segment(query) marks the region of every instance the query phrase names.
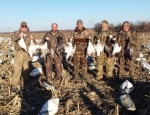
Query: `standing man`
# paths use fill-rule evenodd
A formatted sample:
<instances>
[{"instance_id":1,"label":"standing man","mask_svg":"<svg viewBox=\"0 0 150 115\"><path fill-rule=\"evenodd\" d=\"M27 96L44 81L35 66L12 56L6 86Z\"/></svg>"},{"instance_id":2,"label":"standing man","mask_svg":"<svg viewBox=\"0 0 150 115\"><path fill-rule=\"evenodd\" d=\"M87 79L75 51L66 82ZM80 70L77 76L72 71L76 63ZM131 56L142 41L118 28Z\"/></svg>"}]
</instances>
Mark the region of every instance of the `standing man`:
<instances>
[{"instance_id":1,"label":"standing man","mask_svg":"<svg viewBox=\"0 0 150 115\"><path fill-rule=\"evenodd\" d=\"M58 25L55 23L53 23L51 27L51 31L47 32L43 39L43 43L47 42L48 46L48 48L50 51L46 56L46 72L47 80L50 84L52 80L52 68L53 62L54 62L56 70L56 79L58 79L59 79L59 81L62 76L62 65L61 60L62 62L62 57L58 51L57 53L57 47L60 47L58 46L64 43L66 43L66 41L63 34L58 31Z\"/></svg>"},{"instance_id":2,"label":"standing man","mask_svg":"<svg viewBox=\"0 0 150 115\"><path fill-rule=\"evenodd\" d=\"M85 30L87 29L83 26L83 22L82 20L78 20L77 22L77 26L70 36L74 44L75 46L76 44L76 50L74 56L74 78L75 80L79 79L79 70L81 66L82 72L82 76L84 79L87 73L87 60L85 54L86 56L87 40L90 39L90 35L88 30Z\"/></svg>"},{"instance_id":3,"label":"standing man","mask_svg":"<svg viewBox=\"0 0 150 115\"><path fill-rule=\"evenodd\" d=\"M18 85L20 78L20 77L22 73L22 68L23 70L24 84L27 85L30 75L30 67L29 69L30 58L28 52L24 50L24 49L19 46L18 41L23 37L24 40L27 47L27 49L30 44L30 40L34 39L33 38L33 37L30 33L29 28L26 22L21 22L19 31L14 32L13 41L14 39L15 45L15 50L16 50L15 54L14 67L13 65L14 69L12 80L12 86L18 86L19 84Z\"/></svg>"},{"instance_id":4,"label":"standing man","mask_svg":"<svg viewBox=\"0 0 150 115\"><path fill-rule=\"evenodd\" d=\"M99 38L101 42L103 46L104 45L106 45L109 49L110 47L110 51L108 52L105 51L105 50L100 54L101 55L96 57L97 62L97 66L98 72L96 78L98 80L102 79L104 74L103 75L104 71L104 65L106 68L106 77L112 77L113 75L113 58L111 56L112 49L111 40L112 33L109 29L108 26L108 22L105 20L103 20L101 24L101 30L97 33L96 33L95 37L98 41Z\"/></svg>"},{"instance_id":5,"label":"standing man","mask_svg":"<svg viewBox=\"0 0 150 115\"><path fill-rule=\"evenodd\" d=\"M123 77L124 75L124 71L125 63L126 63L129 69L129 74L132 79L136 79L135 72L134 62L135 56L136 53L135 53L137 45L137 36L136 32L131 32L130 29L130 23L127 21L126 20L123 24L122 29L117 35L117 42L122 48L120 53L119 54L119 77ZM134 50L134 54L133 52Z\"/></svg>"}]
</instances>

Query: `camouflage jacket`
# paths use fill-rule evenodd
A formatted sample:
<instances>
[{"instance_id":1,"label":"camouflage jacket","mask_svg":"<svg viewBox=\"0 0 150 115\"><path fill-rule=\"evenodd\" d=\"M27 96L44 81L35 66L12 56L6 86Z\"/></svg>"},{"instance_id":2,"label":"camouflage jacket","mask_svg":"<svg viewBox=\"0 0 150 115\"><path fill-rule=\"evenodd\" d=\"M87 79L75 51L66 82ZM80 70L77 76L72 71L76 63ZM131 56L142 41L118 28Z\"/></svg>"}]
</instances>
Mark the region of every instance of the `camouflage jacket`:
<instances>
[{"instance_id":1,"label":"camouflage jacket","mask_svg":"<svg viewBox=\"0 0 150 115\"><path fill-rule=\"evenodd\" d=\"M112 33L113 35L112 31L108 30L106 31L101 31L96 33L94 37L94 42L95 44L97 40L100 39L101 43L106 45L104 46L106 47L107 45L108 48L105 48L104 52L108 54L109 56L111 54L113 49L112 44L113 40L112 42L112 38L110 38L110 35L113 37ZM106 51L106 49L107 49L107 50Z\"/></svg>"},{"instance_id":2,"label":"camouflage jacket","mask_svg":"<svg viewBox=\"0 0 150 115\"><path fill-rule=\"evenodd\" d=\"M51 49L52 48L55 54L56 52L55 53L57 46L62 44L66 43L66 39L65 39L64 35L57 30L54 34L52 31L47 32L43 38L42 41L43 43L47 42L48 44L48 49Z\"/></svg>"},{"instance_id":3,"label":"camouflage jacket","mask_svg":"<svg viewBox=\"0 0 150 115\"><path fill-rule=\"evenodd\" d=\"M20 40L19 35L20 37L20 33L26 34L25 35L24 40L26 44L27 48L30 44L30 39L31 41L30 36L31 34L29 30L28 30L25 32L24 32L20 30L19 31L15 31L13 36L13 40L15 45L15 49L16 51L20 50L24 50L19 46L18 41Z\"/></svg>"},{"instance_id":4,"label":"camouflage jacket","mask_svg":"<svg viewBox=\"0 0 150 115\"><path fill-rule=\"evenodd\" d=\"M90 34L88 30L85 30L87 29L83 27L83 28L84 29L80 30L76 27L74 31L72 32L70 37L72 40L73 44L77 45L76 46L76 51L84 53L87 47L88 39L92 39L91 38Z\"/></svg>"},{"instance_id":5,"label":"camouflage jacket","mask_svg":"<svg viewBox=\"0 0 150 115\"><path fill-rule=\"evenodd\" d=\"M109 36L112 35L112 32L109 30L106 31L101 31L96 33L95 37L96 39L100 39L101 43L104 44L108 44L109 41L110 43L111 39Z\"/></svg>"},{"instance_id":6,"label":"camouflage jacket","mask_svg":"<svg viewBox=\"0 0 150 115\"><path fill-rule=\"evenodd\" d=\"M120 44L118 45L122 47L122 49L120 53L120 56L123 56L124 54L124 50L128 48L130 48L134 50L136 49L137 45L137 33L136 32L132 32L130 31L126 32L122 30L116 35L117 40L116 38L116 43Z\"/></svg>"}]
</instances>

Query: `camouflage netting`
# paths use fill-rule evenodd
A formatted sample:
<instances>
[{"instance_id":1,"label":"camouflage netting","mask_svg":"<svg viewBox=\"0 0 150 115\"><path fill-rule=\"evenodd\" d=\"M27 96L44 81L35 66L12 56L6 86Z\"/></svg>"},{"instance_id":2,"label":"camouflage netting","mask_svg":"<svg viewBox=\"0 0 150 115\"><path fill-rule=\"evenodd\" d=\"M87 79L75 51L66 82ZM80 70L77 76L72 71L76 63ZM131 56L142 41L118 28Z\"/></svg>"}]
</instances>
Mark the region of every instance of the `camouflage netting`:
<instances>
[{"instance_id":1,"label":"camouflage netting","mask_svg":"<svg viewBox=\"0 0 150 115\"><path fill-rule=\"evenodd\" d=\"M132 82L135 88L133 92L132 91L130 95L134 102L137 109L137 111L133 112L128 111L117 103L117 99L120 85L123 81L116 78L110 79L105 78L97 82L94 76L95 72L90 70L88 75L86 77L87 79L85 80L81 78L78 82L70 82L70 79L72 79L72 71L73 65L71 61L63 67L67 70L63 70L63 78L59 85L55 80L54 83L55 89L48 90L41 86L40 87L39 78L41 76L30 77L30 81L28 86L24 87L22 86L21 90L11 90L10 84L11 82L13 68L10 62L10 57L0 56L3 58L3 62L0 66L1 73L0 76L0 115L37 115L41 108L44 103L49 99L57 97L60 99L59 109L57 115L65 115L63 114L70 115L150 115L150 78L149 74L142 69L140 63L136 63L136 74L138 78L137 82ZM148 54L148 50L144 48L142 52L147 59ZM41 66L37 62L33 64L33 67L37 67ZM128 77L128 69L126 72L127 79ZM23 79L21 79L22 84ZM117 68L114 69L117 71Z\"/></svg>"}]
</instances>

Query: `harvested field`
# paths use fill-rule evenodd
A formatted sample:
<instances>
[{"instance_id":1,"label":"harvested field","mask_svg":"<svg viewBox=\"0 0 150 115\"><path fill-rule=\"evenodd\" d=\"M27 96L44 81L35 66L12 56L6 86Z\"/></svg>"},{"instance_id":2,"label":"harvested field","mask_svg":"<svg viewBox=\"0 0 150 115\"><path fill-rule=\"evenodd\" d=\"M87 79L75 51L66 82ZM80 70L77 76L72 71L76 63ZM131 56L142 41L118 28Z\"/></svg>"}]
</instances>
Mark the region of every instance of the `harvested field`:
<instances>
[{"instance_id":1,"label":"harvested field","mask_svg":"<svg viewBox=\"0 0 150 115\"><path fill-rule=\"evenodd\" d=\"M128 70L126 70L126 78L121 79L116 78L114 71L114 78L108 79L104 77L102 80L97 81L95 78L95 74L96 70L89 70L88 74L84 80L82 76L78 82L71 81L73 73L72 71L73 65L72 61L63 61L64 66L63 75L60 85L57 81L53 81L53 86L55 86L55 90L48 90L41 86L40 87L40 82L45 79L45 75L41 76L31 77L28 86L24 87L23 82L23 77L21 80L21 89L14 89L12 90L10 85L12 76L13 68L13 64L10 63L15 54L13 53L7 56L5 55L0 56L3 61L0 65L1 74L0 75L0 115L37 115L40 110L45 102L49 99L58 97L60 100L58 112L56 115L150 115L150 76L147 72L143 70L141 64L138 62L135 63L136 70L136 74L138 78L136 81L132 81L128 75ZM136 106L137 110L133 112L128 111L123 107L118 104L118 99L119 88L121 84L127 78L134 86L134 90L130 94L131 97ZM149 45L150 35L144 37L140 32L139 37L139 48L144 43L145 47L141 48L140 52L143 53L148 62L150 62L149 57L149 50L146 46ZM4 51L4 54L8 54L11 48L5 48L9 44L3 42L0 46L0 51ZM44 34L34 34L36 39L41 39ZM36 63L32 63L34 69L35 68L41 66L38 62L34 62ZM9 35L0 35L0 36L4 36L9 37ZM66 33L66 37L70 34ZM13 42L11 45L13 46ZM115 70L117 71L117 67Z\"/></svg>"}]
</instances>

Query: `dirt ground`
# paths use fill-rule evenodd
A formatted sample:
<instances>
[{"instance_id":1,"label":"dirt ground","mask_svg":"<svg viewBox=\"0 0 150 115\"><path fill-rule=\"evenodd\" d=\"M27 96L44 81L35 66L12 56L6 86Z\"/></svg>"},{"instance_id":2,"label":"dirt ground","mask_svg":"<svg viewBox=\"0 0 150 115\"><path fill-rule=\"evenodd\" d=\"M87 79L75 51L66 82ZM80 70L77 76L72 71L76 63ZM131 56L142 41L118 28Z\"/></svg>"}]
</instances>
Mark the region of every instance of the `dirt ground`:
<instances>
[{"instance_id":1,"label":"dirt ground","mask_svg":"<svg viewBox=\"0 0 150 115\"><path fill-rule=\"evenodd\" d=\"M150 75L145 71L141 68L141 64L137 62L135 64L136 70L136 74L138 78L135 82L131 80L128 74L128 70L126 70L125 78L119 79L115 76L115 71L114 73L114 77L109 79L105 77L101 80L97 81L95 77L96 70L89 70L85 80L80 76L79 82L71 81L73 77L73 63L71 59L67 61L63 60L64 69L63 72L63 79L59 82L54 80L53 85L55 86L55 90L47 90L43 87L39 85L39 77L45 79L44 75L34 77L30 77L30 81L27 87L23 86L20 91L16 90L12 91L10 85L13 70L13 66L8 63L9 58L5 58L5 62L2 66L0 63L1 76L0 74L0 115L37 115L40 110L42 106L48 99L55 98L59 98L60 100L58 112L56 115L150 115ZM121 84L127 78L134 86L134 90L130 94L131 97L135 105L137 110L133 112L125 110L125 108L118 104L118 100L117 100L119 92L119 88ZM142 33L139 33L139 46L142 44L149 44L150 37L150 33L144 33L145 35ZM139 51L143 54L146 59L150 50L144 48ZM44 35L44 33L32 33L36 39L41 39ZM33 63L33 68L39 67L40 65L36 63ZM0 35L1 36L9 37L12 35L4 34ZM67 38L71 33L64 33ZM22 77L21 84L22 84L23 79ZM1 47L0 51L1 49L5 47Z\"/></svg>"}]
</instances>

